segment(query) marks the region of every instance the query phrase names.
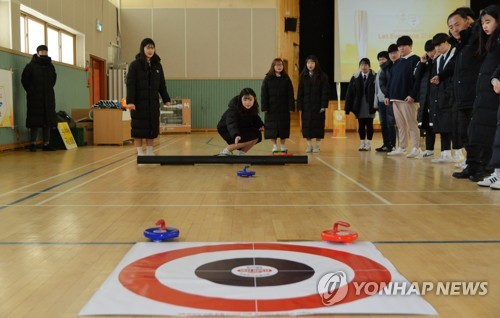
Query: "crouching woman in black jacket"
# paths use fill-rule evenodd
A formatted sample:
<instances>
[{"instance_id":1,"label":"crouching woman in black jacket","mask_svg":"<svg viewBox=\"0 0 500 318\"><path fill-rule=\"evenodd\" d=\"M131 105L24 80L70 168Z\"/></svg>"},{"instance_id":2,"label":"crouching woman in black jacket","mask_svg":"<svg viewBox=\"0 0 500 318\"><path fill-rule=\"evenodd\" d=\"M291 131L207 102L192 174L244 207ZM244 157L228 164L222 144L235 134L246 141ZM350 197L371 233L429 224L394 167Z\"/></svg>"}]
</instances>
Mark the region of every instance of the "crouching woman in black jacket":
<instances>
[{"instance_id":1,"label":"crouching woman in black jacket","mask_svg":"<svg viewBox=\"0 0 500 318\"><path fill-rule=\"evenodd\" d=\"M221 156L233 155L232 151L239 150L238 155L244 155L256 144L262 140L262 136L261 132L264 130L264 124L259 115L259 106L256 97L256 93L250 88L244 88L239 95L232 98L229 103L228 108L224 113L217 126L217 129L222 138L227 142L228 146L220 152Z\"/></svg>"}]
</instances>

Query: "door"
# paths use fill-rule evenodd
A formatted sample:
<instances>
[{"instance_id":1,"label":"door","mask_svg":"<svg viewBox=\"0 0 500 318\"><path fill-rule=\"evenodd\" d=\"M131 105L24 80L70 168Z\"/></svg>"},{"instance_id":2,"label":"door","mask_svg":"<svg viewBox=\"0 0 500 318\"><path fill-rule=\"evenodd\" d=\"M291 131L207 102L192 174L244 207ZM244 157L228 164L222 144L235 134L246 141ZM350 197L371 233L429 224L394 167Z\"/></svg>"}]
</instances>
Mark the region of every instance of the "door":
<instances>
[{"instance_id":1,"label":"door","mask_svg":"<svg viewBox=\"0 0 500 318\"><path fill-rule=\"evenodd\" d=\"M106 62L105 60L92 55L90 55L90 99L91 105L95 104L98 100L107 100L106 81L106 72L105 68Z\"/></svg>"}]
</instances>

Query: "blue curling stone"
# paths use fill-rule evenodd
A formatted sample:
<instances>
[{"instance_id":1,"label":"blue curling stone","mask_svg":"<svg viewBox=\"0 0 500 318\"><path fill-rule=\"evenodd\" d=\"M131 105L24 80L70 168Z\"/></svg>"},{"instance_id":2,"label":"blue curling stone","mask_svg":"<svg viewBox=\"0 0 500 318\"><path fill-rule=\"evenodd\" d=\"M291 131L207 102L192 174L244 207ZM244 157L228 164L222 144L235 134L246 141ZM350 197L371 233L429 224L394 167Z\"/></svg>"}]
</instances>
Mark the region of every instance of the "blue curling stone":
<instances>
[{"instance_id":1,"label":"blue curling stone","mask_svg":"<svg viewBox=\"0 0 500 318\"><path fill-rule=\"evenodd\" d=\"M162 230L161 227L153 227L155 228L150 228L145 230L144 232L144 236L149 239L150 239L155 242L160 242L164 240L167 240L177 238L179 235L179 230L175 228L171 227L166 227L166 230Z\"/></svg>"}]
</instances>

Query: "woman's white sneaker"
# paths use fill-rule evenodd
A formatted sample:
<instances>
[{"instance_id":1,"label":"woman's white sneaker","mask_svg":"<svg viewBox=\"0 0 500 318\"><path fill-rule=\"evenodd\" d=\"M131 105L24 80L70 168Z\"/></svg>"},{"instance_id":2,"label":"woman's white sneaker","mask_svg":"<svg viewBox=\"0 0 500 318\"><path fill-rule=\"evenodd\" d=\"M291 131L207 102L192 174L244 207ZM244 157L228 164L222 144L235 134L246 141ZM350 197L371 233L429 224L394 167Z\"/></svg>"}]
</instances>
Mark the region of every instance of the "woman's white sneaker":
<instances>
[{"instance_id":1,"label":"woman's white sneaker","mask_svg":"<svg viewBox=\"0 0 500 318\"><path fill-rule=\"evenodd\" d=\"M499 180L495 173L492 173L491 175L485 178L481 181L477 182L478 185L484 187L489 187L493 184Z\"/></svg>"},{"instance_id":2,"label":"woman's white sneaker","mask_svg":"<svg viewBox=\"0 0 500 318\"><path fill-rule=\"evenodd\" d=\"M406 153L406 150L403 148L397 148L392 151L387 153L388 156L393 156L402 155Z\"/></svg>"}]
</instances>

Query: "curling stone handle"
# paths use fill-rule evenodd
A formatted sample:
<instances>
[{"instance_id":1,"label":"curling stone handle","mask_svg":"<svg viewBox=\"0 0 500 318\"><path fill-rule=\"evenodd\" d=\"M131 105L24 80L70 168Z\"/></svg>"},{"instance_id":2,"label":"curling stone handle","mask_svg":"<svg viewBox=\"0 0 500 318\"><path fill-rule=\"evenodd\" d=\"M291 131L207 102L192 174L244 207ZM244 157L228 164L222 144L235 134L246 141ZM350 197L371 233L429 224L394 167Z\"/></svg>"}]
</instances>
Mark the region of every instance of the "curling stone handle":
<instances>
[{"instance_id":1,"label":"curling stone handle","mask_svg":"<svg viewBox=\"0 0 500 318\"><path fill-rule=\"evenodd\" d=\"M165 231L166 229L165 221L162 219L158 220L156 223L156 225L159 225L161 229L161 230Z\"/></svg>"},{"instance_id":2,"label":"curling stone handle","mask_svg":"<svg viewBox=\"0 0 500 318\"><path fill-rule=\"evenodd\" d=\"M341 221L334 223L333 231L334 233L338 232L338 226L350 227L350 224L346 222Z\"/></svg>"}]
</instances>

